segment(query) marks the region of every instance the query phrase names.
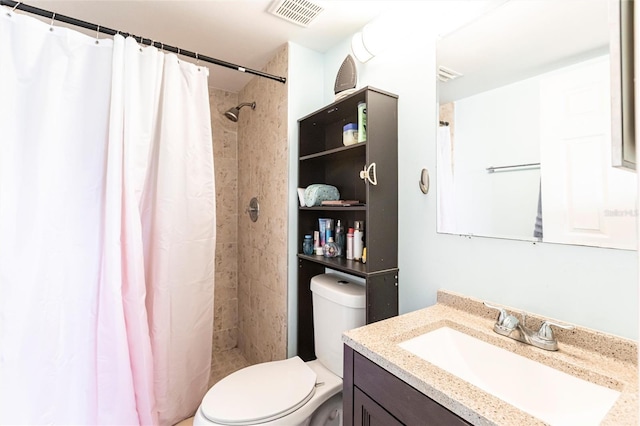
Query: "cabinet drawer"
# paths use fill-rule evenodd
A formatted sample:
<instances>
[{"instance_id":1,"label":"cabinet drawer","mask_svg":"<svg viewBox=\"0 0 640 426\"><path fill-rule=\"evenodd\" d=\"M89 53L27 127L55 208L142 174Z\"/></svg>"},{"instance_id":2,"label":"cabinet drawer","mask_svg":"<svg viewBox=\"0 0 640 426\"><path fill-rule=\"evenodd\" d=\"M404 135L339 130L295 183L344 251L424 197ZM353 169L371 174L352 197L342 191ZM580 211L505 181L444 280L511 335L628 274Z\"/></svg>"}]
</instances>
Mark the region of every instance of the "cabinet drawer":
<instances>
[{"instance_id":1,"label":"cabinet drawer","mask_svg":"<svg viewBox=\"0 0 640 426\"><path fill-rule=\"evenodd\" d=\"M353 366L354 386L360 389L370 398L376 402L402 423L409 426L418 425L471 425L469 423L398 378L358 353L354 351Z\"/></svg>"}]
</instances>

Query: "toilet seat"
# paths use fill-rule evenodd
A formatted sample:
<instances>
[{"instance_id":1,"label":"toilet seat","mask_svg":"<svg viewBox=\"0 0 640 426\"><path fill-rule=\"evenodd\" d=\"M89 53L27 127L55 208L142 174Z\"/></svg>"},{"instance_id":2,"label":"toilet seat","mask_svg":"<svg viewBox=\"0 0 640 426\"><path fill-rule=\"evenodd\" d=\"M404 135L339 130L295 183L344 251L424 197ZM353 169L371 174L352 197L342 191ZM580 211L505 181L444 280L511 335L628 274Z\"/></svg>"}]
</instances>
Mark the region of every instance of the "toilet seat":
<instances>
[{"instance_id":1,"label":"toilet seat","mask_svg":"<svg viewBox=\"0 0 640 426\"><path fill-rule=\"evenodd\" d=\"M297 356L286 360L263 363L244 368L226 377L212 387L205 396L201 405L202 414L211 421L220 424L238 426L249 425L271 421L287 415L298 409L311 399L315 391L317 374Z\"/></svg>"}]
</instances>

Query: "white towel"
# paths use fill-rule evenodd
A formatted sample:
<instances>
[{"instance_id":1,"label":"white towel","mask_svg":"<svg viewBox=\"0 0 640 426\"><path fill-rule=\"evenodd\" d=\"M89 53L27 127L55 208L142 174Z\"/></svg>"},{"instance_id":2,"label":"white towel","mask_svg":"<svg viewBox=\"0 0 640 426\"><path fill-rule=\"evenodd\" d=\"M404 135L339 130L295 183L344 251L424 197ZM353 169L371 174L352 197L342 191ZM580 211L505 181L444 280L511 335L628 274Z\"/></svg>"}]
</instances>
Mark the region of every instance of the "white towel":
<instances>
[{"instance_id":1,"label":"white towel","mask_svg":"<svg viewBox=\"0 0 640 426\"><path fill-rule=\"evenodd\" d=\"M438 130L437 139L437 232L446 233L456 233L457 229L456 221L455 200L455 190L453 170L453 158L451 142L451 135L449 126L440 126Z\"/></svg>"}]
</instances>

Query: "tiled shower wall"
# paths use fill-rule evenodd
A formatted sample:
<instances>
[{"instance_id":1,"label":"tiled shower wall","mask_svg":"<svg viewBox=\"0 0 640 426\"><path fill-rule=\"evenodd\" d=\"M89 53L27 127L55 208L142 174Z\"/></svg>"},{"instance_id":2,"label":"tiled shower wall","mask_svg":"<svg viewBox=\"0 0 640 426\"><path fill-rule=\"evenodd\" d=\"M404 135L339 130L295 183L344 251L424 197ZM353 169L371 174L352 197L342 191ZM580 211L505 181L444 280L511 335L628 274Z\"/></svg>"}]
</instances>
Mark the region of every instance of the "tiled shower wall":
<instances>
[{"instance_id":1,"label":"tiled shower wall","mask_svg":"<svg viewBox=\"0 0 640 426\"><path fill-rule=\"evenodd\" d=\"M287 214L288 160L287 103L287 85L267 79L255 77L239 93L239 102L256 102L256 109L242 108L238 126L238 307L238 346L250 364L287 358ZM284 45L262 71L286 77L288 69L288 47ZM252 197L258 197L261 212L258 221L253 223L245 212Z\"/></svg>"},{"instance_id":2,"label":"tiled shower wall","mask_svg":"<svg viewBox=\"0 0 640 426\"><path fill-rule=\"evenodd\" d=\"M213 140L216 198L216 241L214 299L214 318L213 351L218 352L237 347L238 317L238 294L237 290L238 218L237 201L238 173L237 124L230 121L223 116L224 111L238 104L238 94L211 88L209 92Z\"/></svg>"}]
</instances>

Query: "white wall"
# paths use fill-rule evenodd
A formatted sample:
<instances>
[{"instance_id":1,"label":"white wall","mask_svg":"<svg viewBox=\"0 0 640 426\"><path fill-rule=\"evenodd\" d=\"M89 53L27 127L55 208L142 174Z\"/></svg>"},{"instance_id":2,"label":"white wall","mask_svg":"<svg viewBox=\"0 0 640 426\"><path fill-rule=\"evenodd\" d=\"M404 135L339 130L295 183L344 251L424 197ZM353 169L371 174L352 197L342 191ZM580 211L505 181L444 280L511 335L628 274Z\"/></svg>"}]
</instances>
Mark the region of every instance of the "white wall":
<instances>
[{"instance_id":1,"label":"white wall","mask_svg":"<svg viewBox=\"0 0 640 426\"><path fill-rule=\"evenodd\" d=\"M488 173L486 167L536 163L540 163L539 120L539 78L532 78L455 101L453 126L455 133L453 156L455 195L455 212L447 212L456 215L457 234L507 237L533 240L535 219L537 214L540 182L540 170L534 168Z\"/></svg>"},{"instance_id":2,"label":"white wall","mask_svg":"<svg viewBox=\"0 0 640 426\"><path fill-rule=\"evenodd\" d=\"M422 167L428 168L435 185L436 150L435 143L437 116L436 112L435 39L422 25L411 27L416 33L423 29L425 34L404 38L390 50L365 64L359 64L359 87L370 85L399 95L399 227L400 311L404 313L435 304L437 290L441 288L625 337L636 339L638 335L638 257L637 252L475 237L469 238L436 233L436 200L434 188L424 196L417 186ZM324 54L324 84L322 104L332 103L334 78L341 63L350 50L350 40L346 39ZM299 97L308 98L308 86L298 92L290 88L290 100ZM291 274L295 277L296 261L290 263ZM293 279L289 288L297 284Z\"/></svg>"},{"instance_id":3,"label":"white wall","mask_svg":"<svg viewBox=\"0 0 640 426\"><path fill-rule=\"evenodd\" d=\"M298 239L297 233L298 201L297 191L299 150L298 143L298 119L322 107L324 103L322 92L324 77L323 56L319 53L293 43L289 43L288 98L289 170L288 247L288 346L288 357L296 355L297 341L297 255L301 243Z\"/></svg>"}]
</instances>

